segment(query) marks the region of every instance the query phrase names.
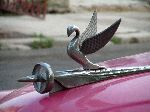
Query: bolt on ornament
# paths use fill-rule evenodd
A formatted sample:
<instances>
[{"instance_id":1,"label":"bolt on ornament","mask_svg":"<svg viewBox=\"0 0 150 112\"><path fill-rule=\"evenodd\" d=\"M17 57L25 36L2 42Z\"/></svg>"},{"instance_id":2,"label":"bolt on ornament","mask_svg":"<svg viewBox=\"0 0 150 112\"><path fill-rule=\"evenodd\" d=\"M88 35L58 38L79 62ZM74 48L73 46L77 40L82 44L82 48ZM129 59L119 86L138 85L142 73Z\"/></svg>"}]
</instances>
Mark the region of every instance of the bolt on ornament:
<instances>
[{"instance_id":1,"label":"bolt on ornament","mask_svg":"<svg viewBox=\"0 0 150 112\"><path fill-rule=\"evenodd\" d=\"M34 88L35 88L37 92L41 93L41 94L49 92L52 93L62 90L76 87L92 83L110 79L139 73L150 72L150 66L140 66L134 67L114 68L107 68L103 66L100 66L89 61L86 57L86 55L96 52L107 44L113 36L120 24L121 20L121 18L109 27L100 33L96 34L97 30L97 14L95 11L88 26L84 32L80 35L80 32L78 27L74 25L72 25L68 26L67 31L68 37L74 32L76 32L76 36L71 40L67 47L67 52L70 57L77 62L82 65L82 69L71 70L61 71L55 71L55 73L54 74L49 64L45 63L39 63L35 65L33 70L32 75L24 77L18 80L20 82L33 82Z\"/></svg>"}]
</instances>

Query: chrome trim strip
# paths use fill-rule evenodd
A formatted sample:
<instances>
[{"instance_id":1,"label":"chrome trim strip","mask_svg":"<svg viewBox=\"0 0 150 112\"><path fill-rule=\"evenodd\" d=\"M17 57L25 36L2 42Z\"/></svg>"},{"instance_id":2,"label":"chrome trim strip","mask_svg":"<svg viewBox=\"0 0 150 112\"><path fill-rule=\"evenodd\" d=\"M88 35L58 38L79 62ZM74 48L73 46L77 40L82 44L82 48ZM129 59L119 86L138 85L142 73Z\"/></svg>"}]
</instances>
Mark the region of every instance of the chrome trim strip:
<instances>
[{"instance_id":1,"label":"chrome trim strip","mask_svg":"<svg viewBox=\"0 0 150 112\"><path fill-rule=\"evenodd\" d=\"M77 72L76 70L75 72L73 71L68 72L62 71L60 75L55 75L55 78L53 78L63 85L66 88L70 88L77 87L83 85L92 83L101 81L110 79L114 78L121 77L125 76L130 75L138 74L146 72L150 72L150 66L139 66L135 67L128 67L116 68L101 70L82 70Z\"/></svg>"}]
</instances>

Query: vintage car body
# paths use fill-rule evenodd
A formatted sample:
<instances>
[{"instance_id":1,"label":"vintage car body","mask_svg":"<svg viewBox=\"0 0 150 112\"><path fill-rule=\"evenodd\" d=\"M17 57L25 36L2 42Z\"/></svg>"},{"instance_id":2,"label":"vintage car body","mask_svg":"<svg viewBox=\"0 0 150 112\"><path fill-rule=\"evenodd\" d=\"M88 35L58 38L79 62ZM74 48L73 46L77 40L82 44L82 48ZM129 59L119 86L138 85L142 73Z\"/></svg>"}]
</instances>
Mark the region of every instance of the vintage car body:
<instances>
[{"instance_id":1,"label":"vintage car body","mask_svg":"<svg viewBox=\"0 0 150 112\"><path fill-rule=\"evenodd\" d=\"M146 72L144 73L140 73L113 79L109 79L107 80L78 87L70 89L67 89L53 93L40 94L36 92L32 84L31 83L22 88L11 91L2 92L0 98L0 112L150 112L150 72ZM111 68L120 67L141 66L150 65L150 52L146 52L148 53L137 54L139 55L128 56L99 63L107 67Z\"/></svg>"}]
</instances>

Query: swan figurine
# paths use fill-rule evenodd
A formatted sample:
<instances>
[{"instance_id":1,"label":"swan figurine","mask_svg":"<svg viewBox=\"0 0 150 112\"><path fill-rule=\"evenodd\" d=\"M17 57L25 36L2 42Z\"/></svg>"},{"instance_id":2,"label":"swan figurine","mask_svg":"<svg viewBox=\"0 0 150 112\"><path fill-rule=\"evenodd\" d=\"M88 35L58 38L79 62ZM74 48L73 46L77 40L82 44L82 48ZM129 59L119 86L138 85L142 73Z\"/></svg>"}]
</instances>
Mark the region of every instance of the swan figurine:
<instances>
[{"instance_id":1,"label":"swan figurine","mask_svg":"<svg viewBox=\"0 0 150 112\"><path fill-rule=\"evenodd\" d=\"M109 27L103 31L99 33L96 34L97 30L97 13L98 12L94 11L93 15L89 24L85 31L80 35L80 31L78 27L74 25L69 25L67 29L67 33L68 37L74 32L76 33L75 37L70 41L67 47L67 52L70 57L78 63L81 64L84 70L90 70L105 69L105 67L97 64L93 64L92 62L87 59L86 55L91 54L97 51L103 47L110 41L120 24L121 20L122 19L120 19L114 23Z\"/></svg>"}]
</instances>

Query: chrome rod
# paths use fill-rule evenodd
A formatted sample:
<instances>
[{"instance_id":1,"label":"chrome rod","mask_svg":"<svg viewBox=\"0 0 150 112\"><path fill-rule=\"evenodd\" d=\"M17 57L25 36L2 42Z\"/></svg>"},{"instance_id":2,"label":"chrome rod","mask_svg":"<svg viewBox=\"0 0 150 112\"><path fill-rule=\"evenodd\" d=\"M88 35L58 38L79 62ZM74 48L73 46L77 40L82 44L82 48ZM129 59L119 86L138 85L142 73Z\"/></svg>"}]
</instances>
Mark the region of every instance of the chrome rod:
<instances>
[{"instance_id":1,"label":"chrome rod","mask_svg":"<svg viewBox=\"0 0 150 112\"><path fill-rule=\"evenodd\" d=\"M38 79L35 75L31 75L29 76L23 77L19 79L18 78L18 82L45 82L47 80L39 78Z\"/></svg>"}]
</instances>

